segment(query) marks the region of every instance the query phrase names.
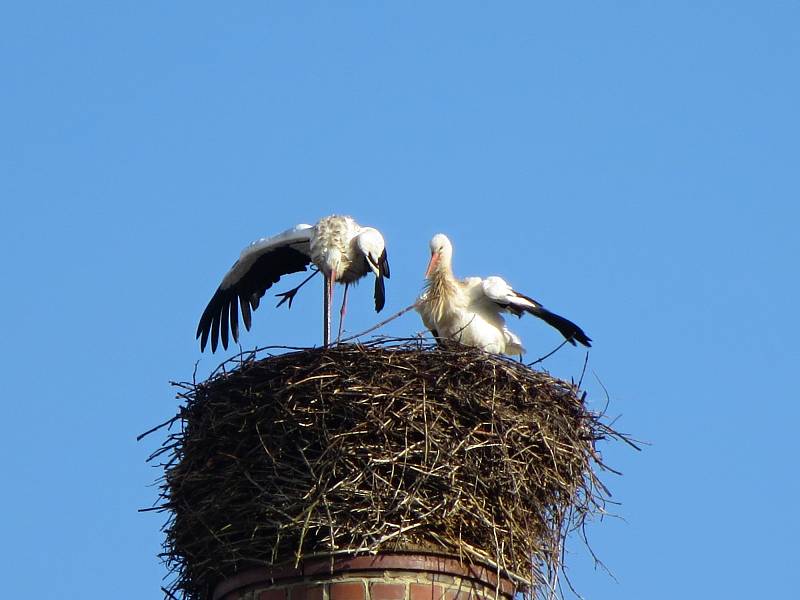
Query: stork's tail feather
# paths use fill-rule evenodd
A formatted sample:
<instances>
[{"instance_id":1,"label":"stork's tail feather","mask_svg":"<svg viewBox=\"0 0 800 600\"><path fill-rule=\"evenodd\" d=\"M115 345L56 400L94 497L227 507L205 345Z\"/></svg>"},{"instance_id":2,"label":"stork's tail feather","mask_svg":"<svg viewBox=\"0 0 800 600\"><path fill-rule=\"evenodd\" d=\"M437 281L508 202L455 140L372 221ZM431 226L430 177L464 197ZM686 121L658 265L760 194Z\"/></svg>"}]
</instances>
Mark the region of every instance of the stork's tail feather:
<instances>
[{"instance_id":1,"label":"stork's tail feather","mask_svg":"<svg viewBox=\"0 0 800 600\"><path fill-rule=\"evenodd\" d=\"M587 347L591 347L591 340L579 326L565 318L549 311L541 306L535 306L527 310L532 314L538 317L559 331L573 346L576 341Z\"/></svg>"}]
</instances>

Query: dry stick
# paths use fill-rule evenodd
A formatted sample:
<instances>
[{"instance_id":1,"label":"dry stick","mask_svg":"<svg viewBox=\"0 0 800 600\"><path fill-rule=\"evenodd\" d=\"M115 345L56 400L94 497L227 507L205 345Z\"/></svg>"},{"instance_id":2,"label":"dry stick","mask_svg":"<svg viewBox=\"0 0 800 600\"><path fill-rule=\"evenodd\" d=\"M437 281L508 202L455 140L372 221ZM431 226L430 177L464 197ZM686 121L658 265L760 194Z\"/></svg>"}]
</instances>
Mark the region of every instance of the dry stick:
<instances>
[{"instance_id":1,"label":"dry stick","mask_svg":"<svg viewBox=\"0 0 800 600\"><path fill-rule=\"evenodd\" d=\"M458 337L457 342L461 344L462 335L461 335L466 328L469 327L474 320L477 316L477 314L473 314L473 317L467 323L454 333L451 339L455 339L456 334ZM437 338L437 343L439 342L439 338Z\"/></svg>"},{"instance_id":2,"label":"dry stick","mask_svg":"<svg viewBox=\"0 0 800 600\"><path fill-rule=\"evenodd\" d=\"M148 435L166 426L170 426L177 420L184 416L180 413L161 424L156 426L141 434L137 436L136 441L139 441Z\"/></svg>"},{"instance_id":3,"label":"dry stick","mask_svg":"<svg viewBox=\"0 0 800 600\"><path fill-rule=\"evenodd\" d=\"M251 350L244 351L225 360L216 367L207 378L207 382L217 375L225 372L225 366L229 363L238 363L240 367L244 364L252 360L254 361L257 355L262 352L269 350L308 351L307 347L279 345L267 345L269 346L256 347ZM242 357L246 354L246 358Z\"/></svg>"},{"instance_id":4,"label":"dry stick","mask_svg":"<svg viewBox=\"0 0 800 600\"><path fill-rule=\"evenodd\" d=\"M171 592L162 586L161 591L171 600L178 600Z\"/></svg>"},{"instance_id":5,"label":"dry stick","mask_svg":"<svg viewBox=\"0 0 800 600\"><path fill-rule=\"evenodd\" d=\"M610 402L610 395L607 389L594 370L592 373L604 392L606 400L606 403L601 414L605 414L607 409ZM613 424L614 421L610 422Z\"/></svg>"},{"instance_id":6,"label":"dry stick","mask_svg":"<svg viewBox=\"0 0 800 600\"><path fill-rule=\"evenodd\" d=\"M586 370L586 369L588 362L589 351L587 350L585 354L585 357L580 377L577 385L580 389Z\"/></svg>"},{"instance_id":7,"label":"dry stick","mask_svg":"<svg viewBox=\"0 0 800 600\"><path fill-rule=\"evenodd\" d=\"M559 510L556 547L552 568L550 581L548 583L550 594L547 600L553 600L560 587L559 571L563 572L566 578L565 567L566 536L568 532L566 523L572 520L573 509L571 506L565 513ZM573 590L576 596L582 598L574 589Z\"/></svg>"},{"instance_id":8,"label":"dry stick","mask_svg":"<svg viewBox=\"0 0 800 600\"><path fill-rule=\"evenodd\" d=\"M609 576L616 582L614 583L619 583L618 579L614 575L613 573L597 556L589 543L585 528L585 522L582 522L580 528L584 543L586 547L589 551L595 563L595 567L600 567Z\"/></svg>"},{"instance_id":9,"label":"dry stick","mask_svg":"<svg viewBox=\"0 0 800 600\"><path fill-rule=\"evenodd\" d=\"M394 314L370 328L364 331L341 340L341 343L347 342L360 337L378 329L399 317L413 309L417 306L416 302L411 305Z\"/></svg>"},{"instance_id":10,"label":"dry stick","mask_svg":"<svg viewBox=\"0 0 800 600\"><path fill-rule=\"evenodd\" d=\"M564 346L569 340L565 339L564 341L553 350L547 354L536 360L532 362L527 364L528 368L543 361L548 358L554 354Z\"/></svg>"}]
</instances>

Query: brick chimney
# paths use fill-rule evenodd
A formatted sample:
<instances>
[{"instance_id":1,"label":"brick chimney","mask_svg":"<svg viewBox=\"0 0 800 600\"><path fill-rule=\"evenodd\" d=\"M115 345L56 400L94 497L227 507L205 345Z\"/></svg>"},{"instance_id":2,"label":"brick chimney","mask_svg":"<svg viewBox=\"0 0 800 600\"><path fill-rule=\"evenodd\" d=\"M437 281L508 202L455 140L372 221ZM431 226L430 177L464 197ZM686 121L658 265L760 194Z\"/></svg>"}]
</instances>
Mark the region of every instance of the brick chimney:
<instances>
[{"instance_id":1,"label":"brick chimney","mask_svg":"<svg viewBox=\"0 0 800 600\"><path fill-rule=\"evenodd\" d=\"M376 555L315 557L302 560L296 568L293 563L282 566L256 568L242 572L218 585L212 600L472 600L495 599L510 600L517 589L513 581L490 566L460 561L457 557L423 553L381 553Z\"/></svg>"}]
</instances>

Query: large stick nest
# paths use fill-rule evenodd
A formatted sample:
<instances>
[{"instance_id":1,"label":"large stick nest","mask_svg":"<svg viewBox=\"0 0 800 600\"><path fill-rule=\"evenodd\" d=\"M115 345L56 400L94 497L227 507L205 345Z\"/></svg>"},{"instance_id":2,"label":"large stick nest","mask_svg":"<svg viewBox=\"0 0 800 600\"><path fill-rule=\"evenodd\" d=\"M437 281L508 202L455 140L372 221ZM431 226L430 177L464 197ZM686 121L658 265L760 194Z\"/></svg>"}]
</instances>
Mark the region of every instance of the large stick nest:
<instances>
[{"instance_id":1,"label":"large stick nest","mask_svg":"<svg viewBox=\"0 0 800 600\"><path fill-rule=\"evenodd\" d=\"M163 556L175 577L168 594L195 600L210 598L213 587L239 570L325 552L415 549L450 553L493 564L534 589L559 568L563 535L587 516L601 509L606 493L593 472L603 466L595 449L597 440L620 436L588 409L578 387L521 364L458 345L434 348L399 343L296 351L259 360L252 354L200 384L181 383L179 397L186 401L177 418L183 424L152 457L166 458L159 510L170 510Z\"/></svg>"}]
</instances>

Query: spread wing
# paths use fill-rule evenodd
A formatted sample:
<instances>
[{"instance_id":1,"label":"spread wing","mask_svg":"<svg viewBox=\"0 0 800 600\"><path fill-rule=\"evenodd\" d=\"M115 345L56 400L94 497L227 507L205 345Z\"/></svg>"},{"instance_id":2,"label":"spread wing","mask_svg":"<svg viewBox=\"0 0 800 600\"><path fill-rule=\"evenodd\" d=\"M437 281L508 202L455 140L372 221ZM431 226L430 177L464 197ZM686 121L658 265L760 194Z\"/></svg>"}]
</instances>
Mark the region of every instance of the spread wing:
<instances>
[{"instance_id":1,"label":"spread wing","mask_svg":"<svg viewBox=\"0 0 800 600\"><path fill-rule=\"evenodd\" d=\"M227 349L230 329L234 342L238 342L239 327L238 312L241 305L242 318L247 331L251 326L251 310L257 309L262 296L281 276L305 270L310 262L310 242L313 231L313 226L302 224L275 236L255 241L242 251L240 257L226 274L201 316L195 336L200 339L201 352L205 349L210 335L212 353L216 350L220 336L223 348Z\"/></svg>"},{"instance_id":2,"label":"spread wing","mask_svg":"<svg viewBox=\"0 0 800 600\"><path fill-rule=\"evenodd\" d=\"M482 282L483 295L500 309L520 316L525 312L535 315L559 331L574 346L576 341L587 347L591 347L591 340L579 326L565 318L551 312L543 307L541 303L512 289L510 285L501 278L496 276L486 278Z\"/></svg>"}]
</instances>

